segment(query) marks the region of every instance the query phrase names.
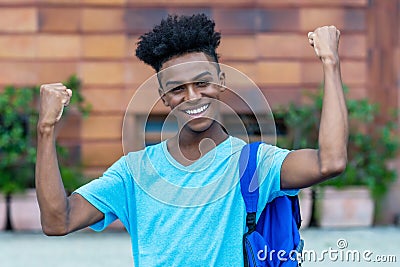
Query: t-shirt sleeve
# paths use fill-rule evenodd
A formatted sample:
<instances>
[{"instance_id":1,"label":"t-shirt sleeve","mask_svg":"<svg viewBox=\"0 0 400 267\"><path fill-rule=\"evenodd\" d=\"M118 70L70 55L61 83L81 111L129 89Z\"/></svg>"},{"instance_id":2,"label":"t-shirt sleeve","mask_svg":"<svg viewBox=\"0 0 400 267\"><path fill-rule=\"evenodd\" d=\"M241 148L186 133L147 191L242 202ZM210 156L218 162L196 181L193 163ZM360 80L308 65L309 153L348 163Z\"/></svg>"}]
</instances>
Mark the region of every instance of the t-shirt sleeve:
<instances>
[{"instance_id":1,"label":"t-shirt sleeve","mask_svg":"<svg viewBox=\"0 0 400 267\"><path fill-rule=\"evenodd\" d=\"M257 155L257 168L260 185L259 192L258 210L263 209L267 203L271 201L275 198L279 196L285 195L289 195L293 196L298 194L299 190L295 189L287 190L281 190L280 184L281 176L280 177L282 164L286 157L291 151L286 149L279 148L268 144L262 143L259 147Z\"/></svg>"},{"instance_id":2,"label":"t-shirt sleeve","mask_svg":"<svg viewBox=\"0 0 400 267\"><path fill-rule=\"evenodd\" d=\"M129 229L128 225L128 209L126 201L128 193L131 189L131 184L127 182L129 175L126 166L125 158L123 157L116 162L100 177L84 185L72 193L79 194L100 211L104 214L105 218L89 227L96 231L101 231L118 218L119 218L126 228Z\"/></svg>"}]
</instances>

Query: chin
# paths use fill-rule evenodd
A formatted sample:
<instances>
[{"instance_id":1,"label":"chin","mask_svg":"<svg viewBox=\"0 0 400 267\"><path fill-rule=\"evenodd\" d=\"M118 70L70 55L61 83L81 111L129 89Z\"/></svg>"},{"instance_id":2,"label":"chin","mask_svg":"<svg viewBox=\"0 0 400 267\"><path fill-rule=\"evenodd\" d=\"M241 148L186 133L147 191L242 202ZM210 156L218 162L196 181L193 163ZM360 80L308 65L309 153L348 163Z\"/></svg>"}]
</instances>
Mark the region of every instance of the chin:
<instances>
[{"instance_id":1,"label":"chin","mask_svg":"<svg viewBox=\"0 0 400 267\"><path fill-rule=\"evenodd\" d=\"M211 128L211 127L215 122L215 121L209 118L195 118L197 119L193 119L185 124L184 127L192 131L192 132L201 133L206 131Z\"/></svg>"}]
</instances>

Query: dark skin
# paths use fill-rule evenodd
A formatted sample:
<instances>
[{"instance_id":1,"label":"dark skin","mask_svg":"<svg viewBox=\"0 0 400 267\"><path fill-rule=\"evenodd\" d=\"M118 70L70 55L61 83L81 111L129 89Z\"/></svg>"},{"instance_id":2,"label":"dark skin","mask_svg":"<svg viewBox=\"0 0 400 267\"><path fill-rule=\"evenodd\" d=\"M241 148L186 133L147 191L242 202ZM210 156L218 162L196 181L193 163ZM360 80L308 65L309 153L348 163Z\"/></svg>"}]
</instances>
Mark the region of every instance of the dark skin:
<instances>
[{"instance_id":1,"label":"dark skin","mask_svg":"<svg viewBox=\"0 0 400 267\"><path fill-rule=\"evenodd\" d=\"M347 139L348 133L347 110L341 84L340 63L338 53L338 45L340 33L334 26L326 26L317 29L308 36L310 44L314 47L316 55L320 58L324 72L324 95L319 134L319 149L303 149L294 151L288 154L283 163L281 170L281 189L302 188L316 184L336 175L344 170L347 160ZM179 68L172 68L170 72L165 71L161 76L162 87L160 94L165 105L169 106L177 118L180 128L179 134L167 141L168 150L177 161L184 165L189 165L229 137L215 120L218 116L218 108L217 101L224 88L225 77L212 65L200 64L199 70L191 68L184 71ZM59 171L55 143L55 125L59 121L64 106L68 103L73 92L60 83L56 84L45 84L41 86L40 107L38 126L38 139L36 173L36 187L38 200L41 212L41 220L44 233L48 235L64 235L90 225L103 219L104 215L77 193L67 198ZM162 71L181 63L196 61L211 62L213 61L203 53L189 53L166 61L162 66ZM208 79L212 79L212 83Z\"/></svg>"},{"instance_id":2,"label":"dark skin","mask_svg":"<svg viewBox=\"0 0 400 267\"><path fill-rule=\"evenodd\" d=\"M186 166L191 164L219 144L229 137L218 122L219 110L219 105L218 101L221 93L226 89L223 87L225 77L223 72L219 71L211 58L203 53L191 53L185 55L173 58L164 63L159 75L160 87L159 92L164 104L170 108L178 121L179 127L179 132L172 138L168 140L167 145L170 154L180 163ZM203 107L206 109L200 113L191 115L187 113Z\"/></svg>"}]
</instances>

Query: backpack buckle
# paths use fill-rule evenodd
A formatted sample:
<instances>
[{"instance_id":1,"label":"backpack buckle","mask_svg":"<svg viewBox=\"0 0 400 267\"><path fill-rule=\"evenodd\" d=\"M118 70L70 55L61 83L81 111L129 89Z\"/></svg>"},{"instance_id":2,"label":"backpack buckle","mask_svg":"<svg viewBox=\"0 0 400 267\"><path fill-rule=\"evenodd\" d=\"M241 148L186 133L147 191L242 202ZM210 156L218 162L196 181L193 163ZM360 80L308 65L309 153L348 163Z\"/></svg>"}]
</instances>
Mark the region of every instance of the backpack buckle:
<instances>
[{"instance_id":1,"label":"backpack buckle","mask_svg":"<svg viewBox=\"0 0 400 267\"><path fill-rule=\"evenodd\" d=\"M256 212L251 212L253 213L247 213L246 220L246 225L248 229L248 232L253 232L255 230L256 224Z\"/></svg>"}]
</instances>

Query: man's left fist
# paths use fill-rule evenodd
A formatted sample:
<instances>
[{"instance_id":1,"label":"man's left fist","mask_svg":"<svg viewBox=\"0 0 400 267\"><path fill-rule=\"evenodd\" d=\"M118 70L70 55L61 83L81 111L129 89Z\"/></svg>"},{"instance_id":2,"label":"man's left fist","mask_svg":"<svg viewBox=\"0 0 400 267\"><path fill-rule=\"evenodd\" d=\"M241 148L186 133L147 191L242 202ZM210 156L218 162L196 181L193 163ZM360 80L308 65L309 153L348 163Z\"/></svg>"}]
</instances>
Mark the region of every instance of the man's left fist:
<instances>
[{"instance_id":1,"label":"man's left fist","mask_svg":"<svg viewBox=\"0 0 400 267\"><path fill-rule=\"evenodd\" d=\"M339 60L338 53L338 46L340 35L340 31L334 26L324 26L318 28L313 32L309 32L308 35L309 42L314 48L316 55L324 62L336 62Z\"/></svg>"}]
</instances>

